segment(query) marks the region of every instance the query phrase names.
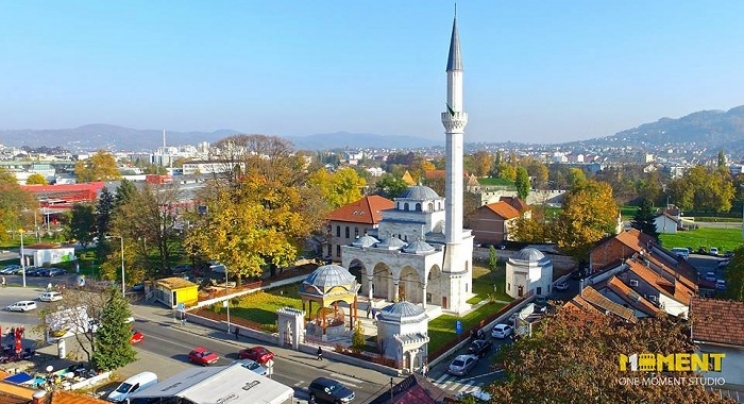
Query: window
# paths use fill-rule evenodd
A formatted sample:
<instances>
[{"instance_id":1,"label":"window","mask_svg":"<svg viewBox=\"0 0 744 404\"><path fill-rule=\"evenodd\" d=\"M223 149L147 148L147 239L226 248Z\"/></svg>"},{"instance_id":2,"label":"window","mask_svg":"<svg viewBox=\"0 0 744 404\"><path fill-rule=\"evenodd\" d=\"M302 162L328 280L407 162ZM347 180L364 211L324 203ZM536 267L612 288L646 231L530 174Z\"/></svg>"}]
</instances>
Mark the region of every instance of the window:
<instances>
[{"instance_id":1,"label":"window","mask_svg":"<svg viewBox=\"0 0 744 404\"><path fill-rule=\"evenodd\" d=\"M639 283L638 284L638 280L632 279L629 282L630 286L633 287L637 287Z\"/></svg>"},{"instance_id":2,"label":"window","mask_svg":"<svg viewBox=\"0 0 744 404\"><path fill-rule=\"evenodd\" d=\"M510 283L508 283L507 286L507 290L510 291L511 289Z\"/></svg>"},{"instance_id":3,"label":"window","mask_svg":"<svg viewBox=\"0 0 744 404\"><path fill-rule=\"evenodd\" d=\"M359 236L359 231L358 227L355 227L354 232L354 236L355 238Z\"/></svg>"},{"instance_id":4,"label":"window","mask_svg":"<svg viewBox=\"0 0 744 404\"><path fill-rule=\"evenodd\" d=\"M340 257L341 255L341 247L342 246L338 245L336 247L336 257Z\"/></svg>"},{"instance_id":5,"label":"window","mask_svg":"<svg viewBox=\"0 0 744 404\"><path fill-rule=\"evenodd\" d=\"M541 287L537 287L536 290L536 294L538 295L542 295L542 289Z\"/></svg>"},{"instance_id":6,"label":"window","mask_svg":"<svg viewBox=\"0 0 744 404\"><path fill-rule=\"evenodd\" d=\"M421 212L422 211L422 207L421 203L416 203L415 209L417 212Z\"/></svg>"},{"instance_id":7,"label":"window","mask_svg":"<svg viewBox=\"0 0 744 404\"><path fill-rule=\"evenodd\" d=\"M341 230L340 226L337 225L336 230L336 237L340 237L341 235Z\"/></svg>"},{"instance_id":8,"label":"window","mask_svg":"<svg viewBox=\"0 0 744 404\"><path fill-rule=\"evenodd\" d=\"M345 228L345 238L347 238L347 240L350 236L350 229L347 225Z\"/></svg>"},{"instance_id":9,"label":"window","mask_svg":"<svg viewBox=\"0 0 744 404\"><path fill-rule=\"evenodd\" d=\"M406 202L404 205L404 211L409 211L409 204Z\"/></svg>"}]
</instances>

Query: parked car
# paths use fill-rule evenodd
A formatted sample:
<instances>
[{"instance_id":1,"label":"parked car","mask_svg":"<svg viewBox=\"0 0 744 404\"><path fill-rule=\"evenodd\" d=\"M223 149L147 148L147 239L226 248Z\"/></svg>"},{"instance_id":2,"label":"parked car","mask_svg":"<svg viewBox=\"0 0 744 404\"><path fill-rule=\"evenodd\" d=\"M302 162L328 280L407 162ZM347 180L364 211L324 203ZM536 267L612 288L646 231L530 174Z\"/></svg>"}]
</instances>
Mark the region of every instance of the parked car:
<instances>
[{"instance_id":1,"label":"parked car","mask_svg":"<svg viewBox=\"0 0 744 404\"><path fill-rule=\"evenodd\" d=\"M215 364L219 360L219 356L203 347L197 347L188 354L188 358L190 362L204 366Z\"/></svg>"},{"instance_id":2,"label":"parked car","mask_svg":"<svg viewBox=\"0 0 744 404\"><path fill-rule=\"evenodd\" d=\"M733 251L726 251L724 255L725 257L731 259L729 258L733 257L734 253Z\"/></svg>"},{"instance_id":3,"label":"parked car","mask_svg":"<svg viewBox=\"0 0 744 404\"><path fill-rule=\"evenodd\" d=\"M715 285L715 289L723 291L727 290L726 289L726 281L722 279L720 279L716 281Z\"/></svg>"},{"instance_id":4,"label":"parked car","mask_svg":"<svg viewBox=\"0 0 744 404\"><path fill-rule=\"evenodd\" d=\"M459 376L463 376L469 373L476 365L478 361L479 357L477 355L467 354L462 355L458 355L450 364L447 371L448 373Z\"/></svg>"},{"instance_id":5,"label":"parked car","mask_svg":"<svg viewBox=\"0 0 744 404\"><path fill-rule=\"evenodd\" d=\"M138 292L143 291L145 290L145 286L144 283L140 283L133 285L131 288L132 291Z\"/></svg>"},{"instance_id":6,"label":"parked car","mask_svg":"<svg viewBox=\"0 0 744 404\"><path fill-rule=\"evenodd\" d=\"M718 256L719 254L718 248L716 247L711 247L709 251L709 255L714 256Z\"/></svg>"},{"instance_id":7,"label":"parked car","mask_svg":"<svg viewBox=\"0 0 744 404\"><path fill-rule=\"evenodd\" d=\"M569 289L569 284L566 282L561 282L555 285L555 289L559 291L565 291Z\"/></svg>"},{"instance_id":8,"label":"parked car","mask_svg":"<svg viewBox=\"0 0 744 404\"><path fill-rule=\"evenodd\" d=\"M721 261L717 264L718 269L719 268L723 268L726 267L730 263L730 259L725 259Z\"/></svg>"},{"instance_id":9,"label":"parked car","mask_svg":"<svg viewBox=\"0 0 744 404\"><path fill-rule=\"evenodd\" d=\"M354 400L355 396L354 392L339 382L329 378L321 377L313 380L309 386L308 390L310 398L313 401L318 400L335 404L340 403L348 403Z\"/></svg>"},{"instance_id":10,"label":"parked car","mask_svg":"<svg viewBox=\"0 0 744 404\"><path fill-rule=\"evenodd\" d=\"M716 282L716 277L715 272L710 271L708 272L707 272L705 276L705 280L711 282Z\"/></svg>"},{"instance_id":11,"label":"parked car","mask_svg":"<svg viewBox=\"0 0 744 404\"><path fill-rule=\"evenodd\" d=\"M502 339L507 337L513 334L513 328L509 325L501 323L494 326L494 327L492 331L492 337Z\"/></svg>"},{"instance_id":12,"label":"parked car","mask_svg":"<svg viewBox=\"0 0 744 404\"><path fill-rule=\"evenodd\" d=\"M233 362L233 364L239 364L243 367L257 374L264 376L268 376L268 370L257 362L249 359L244 359Z\"/></svg>"},{"instance_id":13,"label":"parked car","mask_svg":"<svg viewBox=\"0 0 744 404\"><path fill-rule=\"evenodd\" d=\"M703 255L707 255L708 253L707 248L702 246L698 248L697 253Z\"/></svg>"},{"instance_id":14,"label":"parked car","mask_svg":"<svg viewBox=\"0 0 744 404\"><path fill-rule=\"evenodd\" d=\"M240 359L248 359L253 360L259 363L265 363L269 361L274 359L274 354L266 348L259 346L255 347L241 350L238 355Z\"/></svg>"},{"instance_id":15,"label":"parked car","mask_svg":"<svg viewBox=\"0 0 744 404\"><path fill-rule=\"evenodd\" d=\"M51 302L63 300L63 295L59 292L54 291L51 291L40 294L39 301L46 302Z\"/></svg>"},{"instance_id":16,"label":"parked car","mask_svg":"<svg viewBox=\"0 0 744 404\"><path fill-rule=\"evenodd\" d=\"M67 275L67 271L65 269L59 268L51 268L46 272L45 272L44 276L55 277L53 276Z\"/></svg>"},{"instance_id":17,"label":"parked car","mask_svg":"<svg viewBox=\"0 0 744 404\"><path fill-rule=\"evenodd\" d=\"M6 275L10 275L13 274L22 268L18 265L9 265L0 270L0 274Z\"/></svg>"},{"instance_id":18,"label":"parked car","mask_svg":"<svg viewBox=\"0 0 744 404\"><path fill-rule=\"evenodd\" d=\"M182 273L194 270L192 266L187 264L182 264L184 265L178 265L172 268L172 272L175 273Z\"/></svg>"},{"instance_id":19,"label":"parked car","mask_svg":"<svg viewBox=\"0 0 744 404\"><path fill-rule=\"evenodd\" d=\"M33 301L20 301L10 305L6 307L6 310L9 311L26 312L31 311L37 309L37 304Z\"/></svg>"},{"instance_id":20,"label":"parked car","mask_svg":"<svg viewBox=\"0 0 744 404\"><path fill-rule=\"evenodd\" d=\"M132 335L130 338L130 343L132 344L136 344L144 340L144 335L140 332L136 330L132 329Z\"/></svg>"},{"instance_id":21,"label":"parked car","mask_svg":"<svg viewBox=\"0 0 744 404\"><path fill-rule=\"evenodd\" d=\"M670 251L678 257L683 258L681 259L687 260L689 257L690 252L687 248L677 247L676 248L672 248Z\"/></svg>"},{"instance_id":22,"label":"parked car","mask_svg":"<svg viewBox=\"0 0 744 404\"><path fill-rule=\"evenodd\" d=\"M468 353L471 354L476 355L480 357L484 357L491 352L493 348L493 344L491 340L485 339L483 340L477 340L473 341L468 349Z\"/></svg>"},{"instance_id":23,"label":"parked car","mask_svg":"<svg viewBox=\"0 0 744 404\"><path fill-rule=\"evenodd\" d=\"M38 273L44 271L44 268L31 267L27 267L25 270L25 271L19 273L21 274L24 272L26 276L39 276Z\"/></svg>"}]
</instances>

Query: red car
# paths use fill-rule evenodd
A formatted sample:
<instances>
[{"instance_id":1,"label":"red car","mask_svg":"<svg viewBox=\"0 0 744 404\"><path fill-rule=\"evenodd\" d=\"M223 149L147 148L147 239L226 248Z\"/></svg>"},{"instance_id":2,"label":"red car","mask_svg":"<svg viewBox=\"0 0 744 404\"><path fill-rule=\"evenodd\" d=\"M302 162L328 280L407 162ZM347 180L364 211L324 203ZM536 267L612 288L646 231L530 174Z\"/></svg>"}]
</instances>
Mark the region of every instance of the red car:
<instances>
[{"instance_id":1,"label":"red car","mask_svg":"<svg viewBox=\"0 0 744 404\"><path fill-rule=\"evenodd\" d=\"M143 341L144 337L144 335L138 331L136 330L131 330L133 331L132 335L130 339L130 343L133 344L139 343L139 342Z\"/></svg>"},{"instance_id":2,"label":"red car","mask_svg":"<svg viewBox=\"0 0 744 404\"><path fill-rule=\"evenodd\" d=\"M188 358L190 362L204 366L211 365L215 363L219 360L219 356L216 354L209 351L203 347L197 347L189 353Z\"/></svg>"},{"instance_id":3,"label":"red car","mask_svg":"<svg viewBox=\"0 0 744 404\"><path fill-rule=\"evenodd\" d=\"M244 349L239 352L239 359L250 359L255 361L259 363L265 363L269 361L274 359L274 354L267 349L263 347L258 346L248 349Z\"/></svg>"}]
</instances>

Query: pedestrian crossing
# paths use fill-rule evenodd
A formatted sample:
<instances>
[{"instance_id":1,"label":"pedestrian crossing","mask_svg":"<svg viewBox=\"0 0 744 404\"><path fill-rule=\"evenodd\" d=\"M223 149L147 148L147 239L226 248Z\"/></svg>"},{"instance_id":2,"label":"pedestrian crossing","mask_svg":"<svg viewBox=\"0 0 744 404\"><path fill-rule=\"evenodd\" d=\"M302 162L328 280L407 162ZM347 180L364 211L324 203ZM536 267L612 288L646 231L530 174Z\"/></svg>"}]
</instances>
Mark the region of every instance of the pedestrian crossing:
<instances>
[{"instance_id":1,"label":"pedestrian crossing","mask_svg":"<svg viewBox=\"0 0 744 404\"><path fill-rule=\"evenodd\" d=\"M479 381L472 378L462 378L446 373L433 382L434 384L444 390L452 392L453 395L460 394L468 394L480 390L486 382L483 381Z\"/></svg>"}]
</instances>

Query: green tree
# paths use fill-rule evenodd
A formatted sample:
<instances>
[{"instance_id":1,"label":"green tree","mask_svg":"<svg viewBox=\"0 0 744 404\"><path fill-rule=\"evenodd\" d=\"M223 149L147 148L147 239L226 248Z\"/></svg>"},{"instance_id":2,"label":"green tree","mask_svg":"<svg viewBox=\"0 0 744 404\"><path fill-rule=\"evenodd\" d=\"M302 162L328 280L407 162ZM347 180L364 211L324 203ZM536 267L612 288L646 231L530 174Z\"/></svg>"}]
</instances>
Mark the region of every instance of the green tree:
<instances>
[{"instance_id":1,"label":"green tree","mask_svg":"<svg viewBox=\"0 0 744 404\"><path fill-rule=\"evenodd\" d=\"M4 168L0 168L0 242L7 241L11 234L17 234L17 230L27 226L25 225L33 222L34 211L38 208L36 199L32 193L23 189L18 183L14 174Z\"/></svg>"},{"instance_id":2,"label":"green tree","mask_svg":"<svg viewBox=\"0 0 744 404\"><path fill-rule=\"evenodd\" d=\"M566 195L563 203L563 207L552 229L554 236L559 247L580 262L585 261L589 251L594 243L609 234L613 234L617 225L619 211L612 195L612 190L609 184L590 180L583 182L578 182Z\"/></svg>"},{"instance_id":3,"label":"green tree","mask_svg":"<svg viewBox=\"0 0 744 404\"><path fill-rule=\"evenodd\" d=\"M518 198L524 201L526 201L530 191L531 187L529 175L526 169L520 166L521 167L517 167L516 174L515 184L517 191Z\"/></svg>"},{"instance_id":4,"label":"green tree","mask_svg":"<svg viewBox=\"0 0 744 404\"><path fill-rule=\"evenodd\" d=\"M569 168L567 174L567 179L569 187L573 187L582 186L587 180L585 172L579 168Z\"/></svg>"},{"instance_id":5,"label":"green tree","mask_svg":"<svg viewBox=\"0 0 744 404\"><path fill-rule=\"evenodd\" d=\"M69 225L69 234L72 238L76 239L83 248L86 248L93 240L95 233L96 218L93 205L86 203L79 203L72 206Z\"/></svg>"},{"instance_id":6,"label":"green tree","mask_svg":"<svg viewBox=\"0 0 744 404\"><path fill-rule=\"evenodd\" d=\"M496 359L503 363L507 378L506 382L492 385L488 390L493 404L578 403L697 403L705 404L734 403L731 399L723 399L699 385L651 384L640 387L618 382L621 378L632 376L629 372L620 370L619 359L621 354L650 352L667 354L693 352L694 347L689 335L689 325L686 320L664 315L657 318L647 318L634 323L627 323L605 315L579 314L577 310L559 307L556 315L549 314L541 319L539 331L533 331L532 335L502 347ZM694 372L674 372L676 377L696 377Z\"/></svg>"},{"instance_id":7,"label":"green tree","mask_svg":"<svg viewBox=\"0 0 744 404\"><path fill-rule=\"evenodd\" d=\"M506 163L502 163L498 168L498 177L504 179L508 181L514 182L516 179L517 172L515 167L511 165Z\"/></svg>"},{"instance_id":8,"label":"green tree","mask_svg":"<svg viewBox=\"0 0 744 404\"><path fill-rule=\"evenodd\" d=\"M726 296L731 299L738 301L744 301L744 246L741 246L734 250L734 254L724 274L724 277L726 281Z\"/></svg>"},{"instance_id":9,"label":"green tree","mask_svg":"<svg viewBox=\"0 0 744 404\"><path fill-rule=\"evenodd\" d=\"M498 260L496 248L492 245L491 245L489 249L489 265L488 267L491 272L494 272L497 268L498 264Z\"/></svg>"},{"instance_id":10,"label":"green tree","mask_svg":"<svg viewBox=\"0 0 744 404\"><path fill-rule=\"evenodd\" d=\"M127 318L132 317L128 302L116 288L108 289L109 297L107 303L103 309L94 344L93 361L97 369L104 370L114 370L136 361L136 352L129 343L132 333L131 325L126 322Z\"/></svg>"},{"instance_id":11,"label":"green tree","mask_svg":"<svg viewBox=\"0 0 744 404\"><path fill-rule=\"evenodd\" d=\"M643 199L640 204L634 217L630 225L643 233L652 237L658 241L659 236L654 219L655 219L652 203L647 199Z\"/></svg>"},{"instance_id":12,"label":"green tree","mask_svg":"<svg viewBox=\"0 0 744 404\"><path fill-rule=\"evenodd\" d=\"M136 193L137 193L137 189L133 182L127 179L122 179L117 189L114 204L114 206L118 207L126 203L133 198Z\"/></svg>"},{"instance_id":13,"label":"green tree","mask_svg":"<svg viewBox=\"0 0 744 404\"><path fill-rule=\"evenodd\" d=\"M363 325L361 321L357 321L352 335L352 348L354 352L358 353L362 351L366 345L366 342Z\"/></svg>"},{"instance_id":14,"label":"green tree","mask_svg":"<svg viewBox=\"0 0 744 404\"><path fill-rule=\"evenodd\" d=\"M721 168L725 168L726 166L726 157L724 151L725 150L720 150L718 153L717 159L718 161L717 167Z\"/></svg>"},{"instance_id":15,"label":"green tree","mask_svg":"<svg viewBox=\"0 0 744 404\"><path fill-rule=\"evenodd\" d=\"M78 161L75 166L75 174L79 183L99 181L112 181L121 179L121 177L115 157L109 153L101 150L86 160Z\"/></svg>"},{"instance_id":16,"label":"green tree","mask_svg":"<svg viewBox=\"0 0 744 404\"><path fill-rule=\"evenodd\" d=\"M408 185L400 178L386 172L375 184L376 193L384 197L391 199L395 198L401 195L404 191L408 189Z\"/></svg>"},{"instance_id":17,"label":"green tree","mask_svg":"<svg viewBox=\"0 0 744 404\"><path fill-rule=\"evenodd\" d=\"M107 244L105 241L106 236L109 232L115 200L113 195L106 186L102 190L97 202L96 209L96 235L99 241L96 247L97 257L105 257L111 252L107 250Z\"/></svg>"},{"instance_id":18,"label":"green tree","mask_svg":"<svg viewBox=\"0 0 744 404\"><path fill-rule=\"evenodd\" d=\"M26 183L28 185L47 185L48 183L43 175L38 173L34 173L27 178Z\"/></svg>"}]
</instances>

